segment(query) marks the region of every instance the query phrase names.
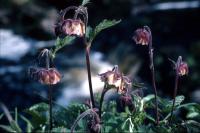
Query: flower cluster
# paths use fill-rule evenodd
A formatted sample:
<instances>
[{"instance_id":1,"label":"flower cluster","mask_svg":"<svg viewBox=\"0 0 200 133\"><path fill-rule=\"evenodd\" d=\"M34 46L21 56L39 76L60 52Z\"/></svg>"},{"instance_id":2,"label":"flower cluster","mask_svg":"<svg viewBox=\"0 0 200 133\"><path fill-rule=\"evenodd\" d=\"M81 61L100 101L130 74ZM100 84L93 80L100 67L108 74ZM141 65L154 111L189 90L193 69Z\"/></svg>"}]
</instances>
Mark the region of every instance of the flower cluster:
<instances>
[{"instance_id":1,"label":"flower cluster","mask_svg":"<svg viewBox=\"0 0 200 133\"><path fill-rule=\"evenodd\" d=\"M106 83L107 84L115 88L117 88L118 93L121 94L125 94L130 87L131 89L131 81L127 76L123 76L123 74L118 70L118 66L116 66L110 71L108 71L104 73L100 74L99 74L101 81Z\"/></svg>"}]
</instances>

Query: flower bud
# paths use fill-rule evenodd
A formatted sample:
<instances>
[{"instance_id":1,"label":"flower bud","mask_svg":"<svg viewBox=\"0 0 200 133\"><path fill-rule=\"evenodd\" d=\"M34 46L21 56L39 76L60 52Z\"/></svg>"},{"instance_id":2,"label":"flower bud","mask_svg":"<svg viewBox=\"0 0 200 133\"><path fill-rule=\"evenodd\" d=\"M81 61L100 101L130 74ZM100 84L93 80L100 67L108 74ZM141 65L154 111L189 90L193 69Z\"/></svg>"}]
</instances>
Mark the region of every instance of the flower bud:
<instances>
[{"instance_id":1,"label":"flower bud","mask_svg":"<svg viewBox=\"0 0 200 133\"><path fill-rule=\"evenodd\" d=\"M149 31L148 31L144 28L139 28L141 29L137 29L134 34L133 39L136 43L136 44L147 45L149 44L150 40L150 35Z\"/></svg>"}]
</instances>

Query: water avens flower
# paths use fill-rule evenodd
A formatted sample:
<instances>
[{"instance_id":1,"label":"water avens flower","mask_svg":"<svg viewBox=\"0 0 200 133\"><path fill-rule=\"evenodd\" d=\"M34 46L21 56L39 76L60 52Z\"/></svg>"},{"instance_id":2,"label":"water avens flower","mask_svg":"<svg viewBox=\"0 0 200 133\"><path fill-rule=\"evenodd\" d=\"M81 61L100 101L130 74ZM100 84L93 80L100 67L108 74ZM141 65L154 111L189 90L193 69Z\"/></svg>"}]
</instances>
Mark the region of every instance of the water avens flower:
<instances>
[{"instance_id":1,"label":"water avens flower","mask_svg":"<svg viewBox=\"0 0 200 133\"><path fill-rule=\"evenodd\" d=\"M138 29L135 31L135 35L133 37L134 41L135 39L136 44L147 45L148 45L149 52L148 50L149 56L149 66L151 71L152 83L154 89L155 101L156 107L155 105L156 117L156 122L157 126L159 123L159 119L158 106L157 93L157 89L155 79L154 61L153 54L152 40L152 36L151 29L147 26L143 26L143 28Z\"/></svg>"},{"instance_id":2,"label":"water avens flower","mask_svg":"<svg viewBox=\"0 0 200 133\"><path fill-rule=\"evenodd\" d=\"M42 68L30 68L29 71L31 78L34 78L32 79L36 80L42 84L53 85L58 83L59 81L60 83L61 78L61 74L54 68L48 68L50 69Z\"/></svg>"},{"instance_id":3,"label":"water avens flower","mask_svg":"<svg viewBox=\"0 0 200 133\"><path fill-rule=\"evenodd\" d=\"M179 77L183 76L188 74L188 67L187 63L182 61L182 56L179 56L176 63L175 61L174 61L170 59L170 62L171 60L173 64L174 62L175 70L176 70L175 83L173 98L173 102L171 110L171 115L169 120L170 124L172 121L173 113L175 105L176 97L178 89Z\"/></svg>"},{"instance_id":4,"label":"water avens flower","mask_svg":"<svg viewBox=\"0 0 200 133\"><path fill-rule=\"evenodd\" d=\"M133 40L137 43L135 44L148 45L150 41L150 34L148 30L144 27L144 28L137 29L134 33Z\"/></svg>"},{"instance_id":5,"label":"water avens flower","mask_svg":"<svg viewBox=\"0 0 200 133\"><path fill-rule=\"evenodd\" d=\"M107 84L112 87L117 88L117 90L119 94L123 94L127 92L127 91L131 86L131 81L127 76L123 76L123 74L119 72L118 67L119 66L115 66L111 71L108 71L104 73L100 74L99 74L101 81L106 83Z\"/></svg>"},{"instance_id":6,"label":"water avens flower","mask_svg":"<svg viewBox=\"0 0 200 133\"><path fill-rule=\"evenodd\" d=\"M179 76L182 76L187 75L189 70L188 71L188 66L186 62L181 62L177 67L177 71Z\"/></svg>"},{"instance_id":7,"label":"water avens flower","mask_svg":"<svg viewBox=\"0 0 200 133\"><path fill-rule=\"evenodd\" d=\"M67 19L65 20L60 24L57 25L55 29L56 35L61 34L73 36L73 35L81 37L85 34L85 24L79 19Z\"/></svg>"}]
</instances>

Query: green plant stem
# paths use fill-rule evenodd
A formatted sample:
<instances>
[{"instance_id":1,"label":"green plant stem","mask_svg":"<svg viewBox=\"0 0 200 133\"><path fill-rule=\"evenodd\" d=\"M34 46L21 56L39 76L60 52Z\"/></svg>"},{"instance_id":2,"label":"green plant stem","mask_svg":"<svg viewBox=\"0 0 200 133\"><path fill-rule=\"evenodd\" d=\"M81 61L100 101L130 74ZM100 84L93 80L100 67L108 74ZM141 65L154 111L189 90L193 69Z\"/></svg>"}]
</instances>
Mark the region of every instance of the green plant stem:
<instances>
[{"instance_id":1,"label":"green plant stem","mask_svg":"<svg viewBox=\"0 0 200 133\"><path fill-rule=\"evenodd\" d=\"M49 93L49 132L51 132L53 126L52 113L52 88L49 84L49 89L48 87Z\"/></svg>"},{"instance_id":2,"label":"green plant stem","mask_svg":"<svg viewBox=\"0 0 200 133\"><path fill-rule=\"evenodd\" d=\"M152 84L154 89L155 101L156 107L155 105L156 115L156 123L158 126L159 122L158 107L157 92L157 90L155 80L155 73L154 66L153 55L152 40L152 36L151 31L149 27L146 27L150 34L149 50L149 54L150 66L152 81Z\"/></svg>"},{"instance_id":3,"label":"green plant stem","mask_svg":"<svg viewBox=\"0 0 200 133\"><path fill-rule=\"evenodd\" d=\"M95 108L95 103L93 93L92 83L91 76L90 61L90 56L89 58L90 50L90 45L86 45L85 53L86 59L87 71L88 75L88 79L90 94L90 96L92 104L92 108Z\"/></svg>"},{"instance_id":4,"label":"green plant stem","mask_svg":"<svg viewBox=\"0 0 200 133\"><path fill-rule=\"evenodd\" d=\"M107 86L105 83L103 90L101 94L100 102L99 113L99 117L101 120L102 108L103 102L105 94L108 90L106 86Z\"/></svg>"},{"instance_id":5,"label":"green plant stem","mask_svg":"<svg viewBox=\"0 0 200 133\"><path fill-rule=\"evenodd\" d=\"M171 123L173 114L173 112L175 104L176 97L177 93L178 85L179 75L177 73L176 71L175 84L173 98L173 103L171 111L170 120L169 118L169 123Z\"/></svg>"}]
</instances>

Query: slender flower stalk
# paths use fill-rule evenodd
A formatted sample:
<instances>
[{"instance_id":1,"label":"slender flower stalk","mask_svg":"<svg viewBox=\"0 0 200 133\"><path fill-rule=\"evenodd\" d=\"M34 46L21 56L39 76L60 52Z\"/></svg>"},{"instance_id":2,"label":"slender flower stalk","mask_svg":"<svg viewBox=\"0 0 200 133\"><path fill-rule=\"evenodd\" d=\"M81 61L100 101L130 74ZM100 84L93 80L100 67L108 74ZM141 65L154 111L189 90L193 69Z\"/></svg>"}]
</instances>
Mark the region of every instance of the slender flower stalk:
<instances>
[{"instance_id":1,"label":"slender flower stalk","mask_svg":"<svg viewBox=\"0 0 200 133\"><path fill-rule=\"evenodd\" d=\"M41 59L43 58L45 62L44 66L45 66L44 68L38 67L40 68L34 67L29 69L29 73L31 78L38 81L42 84L44 84L48 86L48 91L49 107L49 131L50 133L53 127L52 110L52 85L57 84L61 79L61 75L56 69L51 67L50 64L51 64L50 62L52 57L52 53L47 49L43 49L45 50L42 50L38 58Z\"/></svg>"},{"instance_id":2,"label":"slender flower stalk","mask_svg":"<svg viewBox=\"0 0 200 133\"><path fill-rule=\"evenodd\" d=\"M83 37L83 41L85 45L85 54L86 62L88 77L89 89L90 93L90 97L92 105L91 109L92 108L95 108L95 103L93 93L92 81L91 76L90 60L90 54L91 42L87 41L86 35L84 33ZM80 6L77 10L75 16L76 17L78 16L78 12L79 13L83 15L85 27L84 26L85 30L83 31L86 31L87 30L88 16L87 8L82 6Z\"/></svg>"},{"instance_id":3,"label":"slender flower stalk","mask_svg":"<svg viewBox=\"0 0 200 133\"><path fill-rule=\"evenodd\" d=\"M156 115L156 123L158 126L159 122L158 108L157 93L157 92L155 80L155 72L154 68L153 53L152 40L152 36L150 28L147 26L142 27L144 28L137 29L135 32L135 36L134 34L133 38L136 43L137 44L144 45L148 45L149 50L149 54L150 68L151 72L152 84L154 89L155 101L156 107L155 105Z\"/></svg>"},{"instance_id":4,"label":"slender flower stalk","mask_svg":"<svg viewBox=\"0 0 200 133\"><path fill-rule=\"evenodd\" d=\"M157 90L155 80L155 73L154 66L153 55L152 40L152 36L150 28L148 26L144 26L144 27L149 33L149 53L150 67L152 80L152 84L154 89L155 100L156 108L155 106L156 114L156 123L158 126L159 122L158 107L157 92Z\"/></svg>"},{"instance_id":5,"label":"slender flower stalk","mask_svg":"<svg viewBox=\"0 0 200 133\"><path fill-rule=\"evenodd\" d=\"M53 129L53 125L52 112L52 87L49 85L48 91L49 89L49 95L48 93L49 97L49 130L51 133L52 127Z\"/></svg>"},{"instance_id":6,"label":"slender flower stalk","mask_svg":"<svg viewBox=\"0 0 200 133\"><path fill-rule=\"evenodd\" d=\"M182 57L180 56L179 56L176 63L172 60L170 60L174 63L175 67L176 75L175 80L175 84L173 98L173 103L171 111L171 115L169 121L169 123L171 123L173 115L174 108L175 104L176 97L178 88L178 85L179 77L186 75L187 75L189 70L188 71L188 67L187 63L182 61Z\"/></svg>"},{"instance_id":7,"label":"slender flower stalk","mask_svg":"<svg viewBox=\"0 0 200 133\"><path fill-rule=\"evenodd\" d=\"M52 115L52 90L51 85L48 85L48 90L49 90L48 94L49 100L49 131L51 132L53 126ZM50 55L49 51L44 52L46 53L46 68L48 71L49 67L50 59Z\"/></svg>"},{"instance_id":8,"label":"slender flower stalk","mask_svg":"<svg viewBox=\"0 0 200 133\"><path fill-rule=\"evenodd\" d=\"M171 123L174 109L175 104L175 100L177 93L178 87L178 83L179 77L177 73L176 72L175 83L174 91L173 98L173 103L171 111L171 115L169 121L169 123Z\"/></svg>"},{"instance_id":9,"label":"slender flower stalk","mask_svg":"<svg viewBox=\"0 0 200 133\"><path fill-rule=\"evenodd\" d=\"M73 36L81 37L83 38L83 42L85 46L85 54L86 62L88 77L89 89L90 93L90 97L92 104L92 108L95 108L95 103L93 93L92 82L91 77L90 60L90 52L91 42L89 41L87 41L86 32L88 20L88 15L87 8L82 5L80 6L71 6L65 9L61 12L61 19L56 24L55 31L56 35L60 36L64 35L65 37L66 35ZM75 12L74 17L69 19L70 18L66 19L65 18L66 13L70 10L74 10Z\"/></svg>"},{"instance_id":10,"label":"slender flower stalk","mask_svg":"<svg viewBox=\"0 0 200 133\"><path fill-rule=\"evenodd\" d=\"M92 103L92 108L95 108L95 103L93 93L92 83L91 76L90 61L90 56L89 58L90 52L90 47L86 46L85 52L86 60L87 69L88 77L89 88L91 101Z\"/></svg>"}]
</instances>

